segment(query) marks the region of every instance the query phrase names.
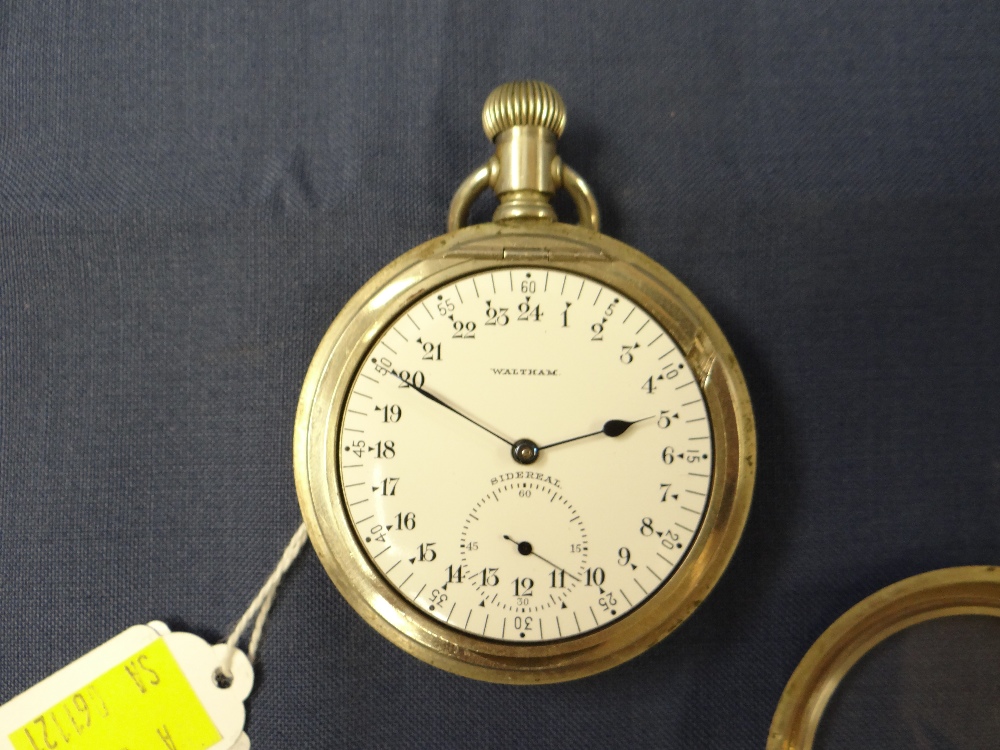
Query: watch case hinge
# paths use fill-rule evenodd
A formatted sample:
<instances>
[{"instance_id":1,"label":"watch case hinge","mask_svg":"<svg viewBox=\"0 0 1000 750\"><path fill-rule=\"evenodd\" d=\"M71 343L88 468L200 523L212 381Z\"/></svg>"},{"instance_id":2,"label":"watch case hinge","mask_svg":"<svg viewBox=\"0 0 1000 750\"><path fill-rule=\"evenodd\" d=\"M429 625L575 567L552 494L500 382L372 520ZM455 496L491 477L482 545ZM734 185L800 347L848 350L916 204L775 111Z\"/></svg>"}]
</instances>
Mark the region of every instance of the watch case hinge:
<instances>
[{"instance_id":1,"label":"watch case hinge","mask_svg":"<svg viewBox=\"0 0 1000 750\"><path fill-rule=\"evenodd\" d=\"M470 247L466 246L444 252L444 256L451 257L484 260L491 260L500 259L508 261L521 262L596 261L608 260L607 256L596 248L572 247L527 248L523 247Z\"/></svg>"},{"instance_id":2,"label":"watch case hinge","mask_svg":"<svg viewBox=\"0 0 1000 750\"><path fill-rule=\"evenodd\" d=\"M581 247L529 248L515 247L517 248L504 248L502 257L506 260L521 261L546 261L605 260L606 256L599 250Z\"/></svg>"},{"instance_id":3,"label":"watch case hinge","mask_svg":"<svg viewBox=\"0 0 1000 750\"><path fill-rule=\"evenodd\" d=\"M504 247L502 253L503 260L508 260L519 261L519 260L534 261L541 260L546 261L551 259L549 250L545 248L530 248L518 247L510 248Z\"/></svg>"}]
</instances>

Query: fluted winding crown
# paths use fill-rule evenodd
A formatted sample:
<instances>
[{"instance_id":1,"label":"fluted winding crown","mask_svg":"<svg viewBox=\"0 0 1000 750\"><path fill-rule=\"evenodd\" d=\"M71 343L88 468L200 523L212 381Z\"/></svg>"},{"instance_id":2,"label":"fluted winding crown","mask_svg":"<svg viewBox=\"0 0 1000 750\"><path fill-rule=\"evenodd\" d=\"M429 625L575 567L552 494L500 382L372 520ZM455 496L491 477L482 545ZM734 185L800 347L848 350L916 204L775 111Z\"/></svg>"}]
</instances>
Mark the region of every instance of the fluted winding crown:
<instances>
[{"instance_id":1,"label":"fluted winding crown","mask_svg":"<svg viewBox=\"0 0 1000 750\"><path fill-rule=\"evenodd\" d=\"M493 90L488 96L484 105L482 117L484 131L491 141L500 133L512 127L526 125L544 127L553 132L558 139L564 130L566 119L565 105L559 93L552 87L541 81L528 80L504 83Z\"/></svg>"}]
</instances>

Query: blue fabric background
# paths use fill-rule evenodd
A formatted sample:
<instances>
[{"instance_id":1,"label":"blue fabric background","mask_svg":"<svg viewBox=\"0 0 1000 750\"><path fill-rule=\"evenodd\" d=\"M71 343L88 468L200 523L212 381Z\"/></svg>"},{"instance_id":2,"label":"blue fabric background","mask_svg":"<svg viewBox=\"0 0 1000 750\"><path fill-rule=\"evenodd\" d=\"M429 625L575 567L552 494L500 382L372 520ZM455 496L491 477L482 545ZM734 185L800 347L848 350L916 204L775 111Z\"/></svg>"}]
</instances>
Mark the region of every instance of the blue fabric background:
<instances>
[{"instance_id":1,"label":"blue fabric background","mask_svg":"<svg viewBox=\"0 0 1000 750\"><path fill-rule=\"evenodd\" d=\"M1000 4L987 2L777 2L773 0L535 3L170 2L0 2L0 702L130 625L157 618L212 639L221 637L260 586L299 521L291 468L291 432L299 387L314 348L337 311L361 283L402 251L441 232L453 189L490 151L477 120L485 94L502 80L537 76L557 86L570 109L560 153L592 184L604 213L604 231L647 252L685 281L715 315L744 367L758 418L760 458L754 505L741 547L714 594L676 634L630 664L582 681L532 689L474 683L427 667L382 640L341 600L310 550L292 570L268 629L247 728L256 748L404 747L761 748L783 684L812 641L848 606L899 578L942 566L1000 562Z\"/></svg>"}]
</instances>

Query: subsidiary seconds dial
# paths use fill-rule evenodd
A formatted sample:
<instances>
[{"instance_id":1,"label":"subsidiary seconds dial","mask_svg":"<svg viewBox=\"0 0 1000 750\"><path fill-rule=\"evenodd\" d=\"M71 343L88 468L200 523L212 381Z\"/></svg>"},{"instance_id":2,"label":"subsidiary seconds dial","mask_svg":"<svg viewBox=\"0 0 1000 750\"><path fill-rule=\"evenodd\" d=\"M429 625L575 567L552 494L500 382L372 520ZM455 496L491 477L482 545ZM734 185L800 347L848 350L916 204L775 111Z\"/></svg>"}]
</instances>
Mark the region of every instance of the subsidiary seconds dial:
<instances>
[{"instance_id":1,"label":"subsidiary seconds dial","mask_svg":"<svg viewBox=\"0 0 1000 750\"><path fill-rule=\"evenodd\" d=\"M594 571L585 568L589 550L587 533L578 510L553 483L524 478L509 472L493 479L494 488L478 500L463 524L461 547L464 574L481 599L478 613L474 607L463 627L476 629L481 620L483 635L497 634L505 638L508 621L520 639L544 640L544 620L536 614L550 610L569 609L566 601L585 578L589 581ZM575 612L563 612L567 625ZM504 534L495 533L502 527ZM561 627L557 616L556 627Z\"/></svg>"},{"instance_id":2,"label":"subsidiary seconds dial","mask_svg":"<svg viewBox=\"0 0 1000 750\"><path fill-rule=\"evenodd\" d=\"M608 625L639 607L669 580L691 546L706 513L713 472L713 443L705 396L688 360L662 325L625 292L590 278L560 269L527 266L484 271L462 277L415 300L376 337L349 386L335 450L341 492L354 533L375 569L396 591L430 617L460 631L496 641L548 642L582 635Z\"/></svg>"}]
</instances>

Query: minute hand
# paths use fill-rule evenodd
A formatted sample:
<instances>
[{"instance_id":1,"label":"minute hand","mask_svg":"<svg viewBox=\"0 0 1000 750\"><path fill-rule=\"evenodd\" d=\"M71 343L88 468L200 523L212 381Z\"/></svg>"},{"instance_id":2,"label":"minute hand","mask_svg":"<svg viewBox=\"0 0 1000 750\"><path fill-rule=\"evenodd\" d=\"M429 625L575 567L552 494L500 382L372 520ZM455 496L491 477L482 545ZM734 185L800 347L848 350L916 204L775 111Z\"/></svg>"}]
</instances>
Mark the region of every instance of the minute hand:
<instances>
[{"instance_id":1,"label":"minute hand","mask_svg":"<svg viewBox=\"0 0 1000 750\"><path fill-rule=\"evenodd\" d=\"M654 415L640 419L631 421L613 419L608 421L604 425L601 430L570 438L539 447L539 451L594 436L601 434L611 437L617 437L621 435L633 425L640 422L652 419Z\"/></svg>"},{"instance_id":2,"label":"minute hand","mask_svg":"<svg viewBox=\"0 0 1000 750\"><path fill-rule=\"evenodd\" d=\"M487 432L496 437L509 446L513 445L510 441L465 414L433 394L405 379L394 370L390 370L390 373L402 382L408 387L416 391L425 397L449 410Z\"/></svg>"}]
</instances>

